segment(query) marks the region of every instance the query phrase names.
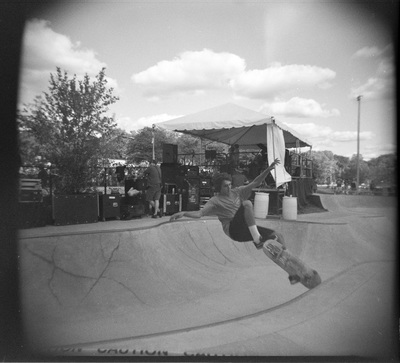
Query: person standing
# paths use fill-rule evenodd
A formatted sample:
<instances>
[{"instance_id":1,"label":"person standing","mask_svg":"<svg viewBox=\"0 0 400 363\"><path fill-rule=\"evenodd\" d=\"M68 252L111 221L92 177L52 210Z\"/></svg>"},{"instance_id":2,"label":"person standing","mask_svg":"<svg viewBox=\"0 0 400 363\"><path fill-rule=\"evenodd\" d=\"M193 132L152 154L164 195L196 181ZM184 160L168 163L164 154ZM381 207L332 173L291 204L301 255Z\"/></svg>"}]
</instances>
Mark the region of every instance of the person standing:
<instances>
[{"instance_id":1,"label":"person standing","mask_svg":"<svg viewBox=\"0 0 400 363\"><path fill-rule=\"evenodd\" d=\"M244 185L248 183L248 179L246 177L243 173L243 170L238 167L239 168L235 168L233 173L232 174L232 188L235 188Z\"/></svg>"},{"instance_id":2,"label":"person standing","mask_svg":"<svg viewBox=\"0 0 400 363\"><path fill-rule=\"evenodd\" d=\"M47 172L44 166L42 165L40 165L39 168L38 179L42 180L41 181L42 188L47 188L48 184L48 181L49 177Z\"/></svg>"},{"instance_id":3,"label":"person standing","mask_svg":"<svg viewBox=\"0 0 400 363\"><path fill-rule=\"evenodd\" d=\"M152 213L152 218L156 218L159 216L161 219L161 212L159 209L159 201L161 197L162 174L161 169L156 160L151 160L150 166L145 170L143 175L147 178L146 201L150 202L149 203L149 208L151 215Z\"/></svg>"}]
</instances>

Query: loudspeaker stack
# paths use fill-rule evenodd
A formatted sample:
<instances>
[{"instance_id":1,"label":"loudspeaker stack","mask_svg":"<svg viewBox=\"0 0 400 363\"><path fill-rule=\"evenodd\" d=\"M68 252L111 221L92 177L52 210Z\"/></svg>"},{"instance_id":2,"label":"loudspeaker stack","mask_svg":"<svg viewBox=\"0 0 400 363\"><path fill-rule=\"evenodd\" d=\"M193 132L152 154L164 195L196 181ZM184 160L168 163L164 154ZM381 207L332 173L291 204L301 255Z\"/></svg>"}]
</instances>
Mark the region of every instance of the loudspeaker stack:
<instances>
[{"instance_id":1,"label":"loudspeaker stack","mask_svg":"<svg viewBox=\"0 0 400 363\"><path fill-rule=\"evenodd\" d=\"M163 144L163 164L176 164L178 161L178 146L175 144Z\"/></svg>"}]
</instances>

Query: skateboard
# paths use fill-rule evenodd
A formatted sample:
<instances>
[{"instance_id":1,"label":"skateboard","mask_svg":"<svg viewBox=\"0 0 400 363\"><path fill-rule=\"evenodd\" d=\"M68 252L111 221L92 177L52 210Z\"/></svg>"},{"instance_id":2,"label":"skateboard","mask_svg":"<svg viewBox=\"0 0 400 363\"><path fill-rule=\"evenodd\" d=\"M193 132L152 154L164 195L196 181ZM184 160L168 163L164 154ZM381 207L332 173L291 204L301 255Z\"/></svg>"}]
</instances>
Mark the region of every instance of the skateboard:
<instances>
[{"instance_id":1,"label":"skateboard","mask_svg":"<svg viewBox=\"0 0 400 363\"><path fill-rule=\"evenodd\" d=\"M283 250L281 243L275 240L267 240L264 245L263 248L264 253L274 262L289 274L289 277L297 275L299 278L299 282L309 289L315 288L317 286L321 283L321 278L317 271L311 268L307 265L299 258L294 255L289 251L287 249Z\"/></svg>"}]
</instances>

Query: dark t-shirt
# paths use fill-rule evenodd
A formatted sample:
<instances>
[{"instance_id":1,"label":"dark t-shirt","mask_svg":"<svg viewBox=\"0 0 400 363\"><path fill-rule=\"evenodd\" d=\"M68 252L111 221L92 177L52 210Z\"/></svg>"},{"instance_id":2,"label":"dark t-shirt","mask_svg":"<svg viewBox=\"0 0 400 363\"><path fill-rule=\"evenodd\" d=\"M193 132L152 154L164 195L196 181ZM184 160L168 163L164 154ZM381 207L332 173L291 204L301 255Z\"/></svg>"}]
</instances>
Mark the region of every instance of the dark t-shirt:
<instances>
[{"instance_id":1,"label":"dark t-shirt","mask_svg":"<svg viewBox=\"0 0 400 363\"><path fill-rule=\"evenodd\" d=\"M249 195L249 190L244 186L232 189L229 196L223 196L219 194L216 195L211 198L200 211L201 211L202 216L217 216L222 225L224 231L229 237L229 225L244 200L248 199Z\"/></svg>"},{"instance_id":2,"label":"dark t-shirt","mask_svg":"<svg viewBox=\"0 0 400 363\"><path fill-rule=\"evenodd\" d=\"M150 187L160 187L161 185L161 168L157 165L151 165L145 170L144 174L147 178L147 185Z\"/></svg>"}]
</instances>

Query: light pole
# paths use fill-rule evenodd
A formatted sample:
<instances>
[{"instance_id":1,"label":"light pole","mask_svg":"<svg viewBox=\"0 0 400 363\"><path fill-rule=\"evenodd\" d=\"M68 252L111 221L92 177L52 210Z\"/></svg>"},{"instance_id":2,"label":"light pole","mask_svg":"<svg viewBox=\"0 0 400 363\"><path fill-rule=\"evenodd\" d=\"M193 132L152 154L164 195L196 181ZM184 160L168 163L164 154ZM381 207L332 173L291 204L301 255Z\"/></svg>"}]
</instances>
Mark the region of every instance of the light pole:
<instances>
[{"instance_id":1,"label":"light pole","mask_svg":"<svg viewBox=\"0 0 400 363\"><path fill-rule=\"evenodd\" d=\"M152 160L155 160L155 133L154 135L155 128L155 124L153 124L152 127Z\"/></svg>"},{"instance_id":2,"label":"light pole","mask_svg":"<svg viewBox=\"0 0 400 363\"><path fill-rule=\"evenodd\" d=\"M362 95L360 95L357 97L358 105L358 118L357 137L357 162L356 166L357 172L356 189L356 193L359 194L359 179L360 155L360 111L361 99Z\"/></svg>"}]
</instances>

